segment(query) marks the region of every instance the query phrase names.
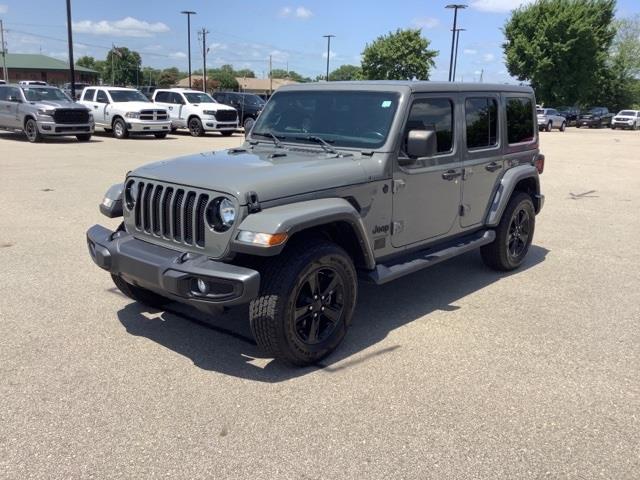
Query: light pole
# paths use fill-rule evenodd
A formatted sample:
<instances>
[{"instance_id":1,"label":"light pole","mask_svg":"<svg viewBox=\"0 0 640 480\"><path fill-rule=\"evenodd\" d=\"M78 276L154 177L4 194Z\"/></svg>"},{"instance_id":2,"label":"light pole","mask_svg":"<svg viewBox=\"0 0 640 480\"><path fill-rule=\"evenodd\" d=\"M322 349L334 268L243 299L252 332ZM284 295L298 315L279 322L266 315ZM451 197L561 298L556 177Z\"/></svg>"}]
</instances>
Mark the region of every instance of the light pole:
<instances>
[{"instance_id":1,"label":"light pole","mask_svg":"<svg viewBox=\"0 0 640 480\"><path fill-rule=\"evenodd\" d=\"M444 8L450 9L454 9L454 15L452 35L451 52L449 71L449 80L451 83L452 79L454 54L456 36L457 22L457 13L458 9L464 9L468 6L464 4L449 4Z\"/></svg>"},{"instance_id":2,"label":"light pole","mask_svg":"<svg viewBox=\"0 0 640 480\"><path fill-rule=\"evenodd\" d=\"M455 52L454 56L453 77L453 78L454 83L456 78L457 62L458 50L459 44L459 40L460 32L462 31L466 31L466 29L462 28L456 30Z\"/></svg>"},{"instance_id":3,"label":"light pole","mask_svg":"<svg viewBox=\"0 0 640 480\"><path fill-rule=\"evenodd\" d=\"M194 11L181 11L181 14L183 14L187 15L188 38L188 74L189 88L191 88L191 45L190 40L191 36L190 31L190 16L196 14L196 12Z\"/></svg>"},{"instance_id":4,"label":"light pole","mask_svg":"<svg viewBox=\"0 0 640 480\"><path fill-rule=\"evenodd\" d=\"M329 75L330 55L330 48L331 38L332 38L336 37L335 36L335 35L328 34L330 35L323 35L324 38L327 38L327 52L326 73L326 80L328 83L329 79Z\"/></svg>"},{"instance_id":5,"label":"light pole","mask_svg":"<svg viewBox=\"0 0 640 480\"><path fill-rule=\"evenodd\" d=\"M75 102L75 73L73 53L72 25L71 14L71 5L70 0L66 0L67 17L68 43L69 58L70 76L71 97Z\"/></svg>"}]
</instances>

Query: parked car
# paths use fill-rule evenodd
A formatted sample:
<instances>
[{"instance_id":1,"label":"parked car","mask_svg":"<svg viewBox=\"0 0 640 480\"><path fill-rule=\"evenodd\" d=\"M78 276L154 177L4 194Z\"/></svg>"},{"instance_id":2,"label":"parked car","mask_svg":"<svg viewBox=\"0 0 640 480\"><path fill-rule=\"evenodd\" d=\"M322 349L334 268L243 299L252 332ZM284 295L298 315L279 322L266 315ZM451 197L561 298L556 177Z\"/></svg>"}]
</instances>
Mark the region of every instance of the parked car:
<instances>
[{"instance_id":1,"label":"parked car","mask_svg":"<svg viewBox=\"0 0 640 480\"><path fill-rule=\"evenodd\" d=\"M24 81L20 81L17 83L21 86L46 86L49 84L48 83L44 81L30 80L22 80Z\"/></svg>"},{"instance_id":2,"label":"parked car","mask_svg":"<svg viewBox=\"0 0 640 480\"><path fill-rule=\"evenodd\" d=\"M640 111L636 110L623 110L614 116L611 125L612 129L620 128L624 129L627 128L635 130L640 126Z\"/></svg>"},{"instance_id":3,"label":"parked car","mask_svg":"<svg viewBox=\"0 0 640 480\"><path fill-rule=\"evenodd\" d=\"M153 86L144 86L139 89L141 93L150 100L152 100L153 92L159 87Z\"/></svg>"},{"instance_id":4,"label":"parked car","mask_svg":"<svg viewBox=\"0 0 640 480\"><path fill-rule=\"evenodd\" d=\"M182 128L187 128L192 136L203 136L207 132L218 132L225 136L231 136L238 128L238 114L235 109L217 102L208 94L200 91L180 88L172 88L170 89L156 89L153 95L153 101L158 105L167 109L170 115L173 129Z\"/></svg>"},{"instance_id":5,"label":"parked car","mask_svg":"<svg viewBox=\"0 0 640 480\"><path fill-rule=\"evenodd\" d=\"M86 83L76 82L74 83L75 91L75 96L74 100L79 100L81 96L82 92L86 87L90 86L90 84ZM63 85L62 89L67 95L71 97L72 96L71 91L71 84L72 83L68 82Z\"/></svg>"},{"instance_id":6,"label":"parked car","mask_svg":"<svg viewBox=\"0 0 640 480\"><path fill-rule=\"evenodd\" d=\"M74 102L57 87L49 86L37 86L31 85L25 86L14 84L0 85L0 128L5 130L22 131L30 142L38 142L47 136L75 136L80 141L89 141L94 131L94 121L91 113L86 107Z\"/></svg>"},{"instance_id":7,"label":"parked car","mask_svg":"<svg viewBox=\"0 0 640 480\"><path fill-rule=\"evenodd\" d=\"M608 108L604 107L593 107L580 115L578 119L577 127L600 128L611 125L613 114L609 112Z\"/></svg>"},{"instance_id":8,"label":"parked car","mask_svg":"<svg viewBox=\"0 0 640 480\"><path fill-rule=\"evenodd\" d=\"M558 111L552 108L536 109L538 126L542 130L550 131L554 128L558 129L562 132L564 132L566 128L567 124L567 120L564 116L560 115Z\"/></svg>"},{"instance_id":9,"label":"parked car","mask_svg":"<svg viewBox=\"0 0 640 480\"><path fill-rule=\"evenodd\" d=\"M245 131L249 131L263 109L266 102L260 97L254 94L234 92L216 92L212 95L217 101L223 104L228 105L234 108L238 111L240 118L240 125L244 126Z\"/></svg>"},{"instance_id":10,"label":"parked car","mask_svg":"<svg viewBox=\"0 0 640 480\"><path fill-rule=\"evenodd\" d=\"M558 113L566 118L567 122L567 126L574 126L577 124L578 118L581 113L579 107L571 107L565 106L563 107L559 107L556 109Z\"/></svg>"},{"instance_id":11,"label":"parked car","mask_svg":"<svg viewBox=\"0 0 640 480\"><path fill-rule=\"evenodd\" d=\"M482 260L494 270L511 271L522 265L532 242L536 220L544 202L539 179L545 163L540 151L533 89L521 86L403 81L399 82L318 83L283 86L272 96L241 147L192 155L140 167L128 173L123 183L110 187L99 208L110 219L122 217L123 222L115 231L96 224L87 231L88 252L95 263L110 274L119 291L134 300L159 309L171 301L186 303L211 314L226 306L249 304L250 324L258 346L269 355L296 365L314 364L335 349L344 338L353 317L360 277L380 285L480 247Z\"/></svg>"},{"instance_id":12,"label":"parked car","mask_svg":"<svg viewBox=\"0 0 640 480\"><path fill-rule=\"evenodd\" d=\"M0 79L0 85L2 85L6 84L6 81L2 79Z\"/></svg>"},{"instance_id":13,"label":"parked car","mask_svg":"<svg viewBox=\"0 0 640 480\"><path fill-rule=\"evenodd\" d=\"M113 132L114 137L121 139L127 138L131 134L152 134L159 138L165 138L171 129L171 121L166 109L152 103L140 92L134 88L114 87L87 87L83 91L80 103L87 106L93 113L96 126L102 128L108 132Z\"/></svg>"}]
</instances>

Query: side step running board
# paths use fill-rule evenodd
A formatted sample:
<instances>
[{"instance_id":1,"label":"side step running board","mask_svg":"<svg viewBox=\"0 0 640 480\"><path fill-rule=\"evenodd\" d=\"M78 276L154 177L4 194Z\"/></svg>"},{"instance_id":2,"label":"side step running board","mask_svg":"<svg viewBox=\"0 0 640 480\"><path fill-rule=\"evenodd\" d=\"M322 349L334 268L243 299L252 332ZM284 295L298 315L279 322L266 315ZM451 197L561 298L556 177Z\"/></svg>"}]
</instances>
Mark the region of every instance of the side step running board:
<instances>
[{"instance_id":1,"label":"side step running board","mask_svg":"<svg viewBox=\"0 0 640 480\"><path fill-rule=\"evenodd\" d=\"M488 230L470 237L466 237L451 245L440 250L424 252L417 252L406 257L400 263L386 264L378 264L374 270L368 273L368 278L377 284L383 284L439 263L487 244L493 242L495 238L495 232L492 230Z\"/></svg>"}]
</instances>

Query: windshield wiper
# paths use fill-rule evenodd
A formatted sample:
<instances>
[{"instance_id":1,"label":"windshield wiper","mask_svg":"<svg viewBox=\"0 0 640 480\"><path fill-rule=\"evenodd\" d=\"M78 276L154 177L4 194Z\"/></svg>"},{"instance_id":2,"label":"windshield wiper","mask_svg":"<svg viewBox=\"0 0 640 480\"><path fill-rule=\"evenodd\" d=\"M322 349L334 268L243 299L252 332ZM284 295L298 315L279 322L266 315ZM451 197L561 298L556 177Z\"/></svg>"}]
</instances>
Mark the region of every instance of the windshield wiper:
<instances>
[{"instance_id":1,"label":"windshield wiper","mask_svg":"<svg viewBox=\"0 0 640 480\"><path fill-rule=\"evenodd\" d=\"M278 148L284 148L284 146L280 140L276 135L271 132L252 132L251 136L259 136L273 139L274 145ZM287 138L285 137L280 137L283 138Z\"/></svg>"},{"instance_id":2,"label":"windshield wiper","mask_svg":"<svg viewBox=\"0 0 640 480\"><path fill-rule=\"evenodd\" d=\"M337 150L329 143L325 140L320 137L316 136L307 136L305 137L298 137L295 139L301 140L305 140L314 142L320 144L321 146L326 152L338 155Z\"/></svg>"}]
</instances>

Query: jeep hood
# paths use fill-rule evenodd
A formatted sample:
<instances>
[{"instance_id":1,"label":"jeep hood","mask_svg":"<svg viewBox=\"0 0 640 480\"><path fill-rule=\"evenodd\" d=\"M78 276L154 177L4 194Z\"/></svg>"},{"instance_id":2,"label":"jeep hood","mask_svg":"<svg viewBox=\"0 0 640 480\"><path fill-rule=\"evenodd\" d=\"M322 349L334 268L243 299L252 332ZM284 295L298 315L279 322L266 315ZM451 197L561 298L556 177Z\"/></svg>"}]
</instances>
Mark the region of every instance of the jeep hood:
<instances>
[{"instance_id":1,"label":"jeep hood","mask_svg":"<svg viewBox=\"0 0 640 480\"><path fill-rule=\"evenodd\" d=\"M368 177L362 164L362 158L358 153L354 156L336 157L321 151L289 151L281 149L235 152L231 150L202 153L154 163L143 166L133 171L130 175L160 181L222 192L235 196L243 205L246 201L246 193L256 191L261 202L294 195L365 182ZM274 153L287 155L272 157Z\"/></svg>"}]
</instances>

